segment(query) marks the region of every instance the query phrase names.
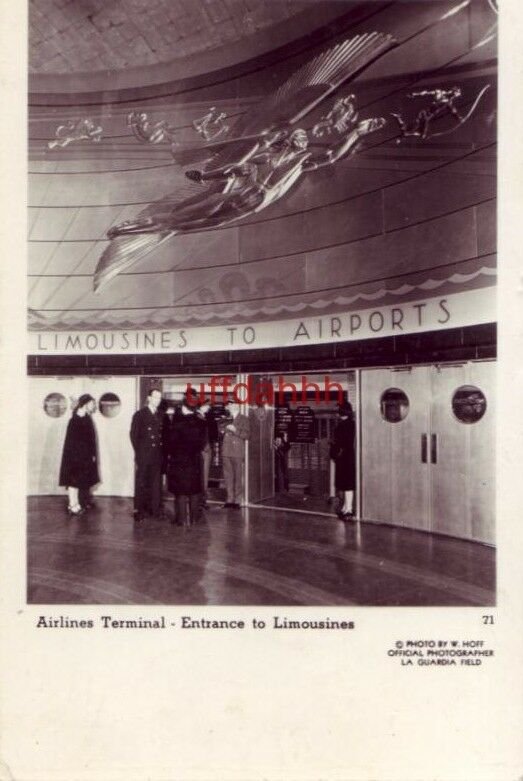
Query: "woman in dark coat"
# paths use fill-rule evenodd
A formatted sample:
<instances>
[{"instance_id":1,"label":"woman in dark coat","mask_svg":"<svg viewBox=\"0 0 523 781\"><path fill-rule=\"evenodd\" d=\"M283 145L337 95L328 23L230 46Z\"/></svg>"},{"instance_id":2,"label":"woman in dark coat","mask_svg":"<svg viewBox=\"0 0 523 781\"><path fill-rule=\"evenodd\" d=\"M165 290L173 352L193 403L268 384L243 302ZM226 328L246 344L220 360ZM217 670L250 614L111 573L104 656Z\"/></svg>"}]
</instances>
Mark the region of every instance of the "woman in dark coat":
<instances>
[{"instance_id":1,"label":"woman in dark coat","mask_svg":"<svg viewBox=\"0 0 523 781\"><path fill-rule=\"evenodd\" d=\"M176 522L185 526L189 526L197 522L200 508L200 497L202 490L202 459L201 454L206 442L206 433L204 423L196 413L196 406L190 405L185 397L180 413L174 419L168 435L169 439L167 446L169 456L167 480L169 491L175 495Z\"/></svg>"},{"instance_id":2,"label":"woman in dark coat","mask_svg":"<svg viewBox=\"0 0 523 781\"><path fill-rule=\"evenodd\" d=\"M69 502L68 509L71 514L80 515L84 510L79 501L79 490L88 494L90 487L99 482L96 435L94 426L91 416L95 409L95 400L88 394L83 394L79 399L76 407L68 424L63 450L59 479L59 485L67 487Z\"/></svg>"},{"instance_id":3,"label":"woman in dark coat","mask_svg":"<svg viewBox=\"0 0 523 781\"><path fill-rule=\"evenodd\" d=\"M345 402L338 407L339 421L334 432L334 436L331 446L331 457L335 463L335 489L342 494L342 505L338 514L341 519L347 520L353 517L353 505L356 475L355 440L355 427L352 407L349 402Z\"/></svg>"}]
</instances>

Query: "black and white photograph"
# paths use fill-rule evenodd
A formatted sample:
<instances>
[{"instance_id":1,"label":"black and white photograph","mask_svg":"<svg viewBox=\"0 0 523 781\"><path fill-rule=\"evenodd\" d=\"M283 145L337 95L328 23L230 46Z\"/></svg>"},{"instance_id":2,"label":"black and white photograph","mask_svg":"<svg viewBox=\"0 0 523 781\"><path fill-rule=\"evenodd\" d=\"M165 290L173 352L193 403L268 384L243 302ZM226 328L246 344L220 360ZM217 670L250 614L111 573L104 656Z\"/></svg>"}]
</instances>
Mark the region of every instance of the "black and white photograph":
<instances>
[{"instance_id":1,"label":"black and white photograph","mask_svg":"<svg viewBox=\"0 0 523 781\"><path fill-rule=\"evenodd\" d=\"M523 9L517 0L30 0L0 4L2 270L0 290L0 572L0 781L517 781L522 775L523 545L522 523L523 335L521 223L523 154Z\"/></svg>"},{"instance_id":2,"label":"black and white photograph","mask_svg":"<svg viewBox=\"0 0 523 781\"><path fill-rule=\"evenodd\" d=\"M30 0L28 7L28 405L27 604L475 607L496 605L496 394L497 0L343 0Z\"/></svg>"}]
</instances>

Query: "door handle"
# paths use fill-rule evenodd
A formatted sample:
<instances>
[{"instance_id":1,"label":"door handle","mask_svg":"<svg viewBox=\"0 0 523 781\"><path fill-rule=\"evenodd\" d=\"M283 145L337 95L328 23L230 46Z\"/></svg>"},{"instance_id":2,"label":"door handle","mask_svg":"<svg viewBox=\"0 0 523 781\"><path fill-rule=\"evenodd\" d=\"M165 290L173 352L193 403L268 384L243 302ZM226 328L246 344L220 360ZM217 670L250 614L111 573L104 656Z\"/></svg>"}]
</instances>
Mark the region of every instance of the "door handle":
<instances>
[{"instance_id":1,"label":"door handle","mask_svg":"<svg viewBox=\"0 0 523 781\"><path fill-rule=\"evenodd\" d=\"M437 464L438 460L438 447L437 434L431 434L431 464Z\"/></svg>"},{"instance_id":2,"label":"door handle","mask_svg":"<svg viewBox=\"0 0 523 781\"><path fill-rule=\"evenodd\" d=\"M421 435L421 462L426 464L427 462L427 433L426 435L425 433Z\"/></svg>"}]
</instances>

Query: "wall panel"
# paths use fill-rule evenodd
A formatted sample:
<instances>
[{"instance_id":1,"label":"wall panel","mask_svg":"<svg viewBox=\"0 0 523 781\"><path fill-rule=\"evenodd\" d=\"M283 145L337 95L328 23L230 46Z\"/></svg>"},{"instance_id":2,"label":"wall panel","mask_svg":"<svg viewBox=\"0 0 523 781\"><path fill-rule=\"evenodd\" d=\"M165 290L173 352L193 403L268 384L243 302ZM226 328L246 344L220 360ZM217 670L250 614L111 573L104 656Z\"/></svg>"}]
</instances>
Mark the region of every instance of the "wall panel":
<instances>
[{"instance_id":1,"label":"wall panel","mask_svg":"<svg viewBox=\"0 0 523 781\"><path fill-rule=\"evenodd\" d=\"M426 174L415 180L384 190L385 228L388 231L450 212L456 209L462 209L486 199L496 197L496 176L478 176L473 174L453 173L452 166L444 170Z\"/></svg>"},{"instance_id":2,"label":"wall panel","mask_svg":"<svg viewBox=\"0 0 523 781\"><path fill-rule=\"evenodd\" d=\"M496 232L497 224L496 202L495 201L476 206L478 247L478 255L496 252L497 240Z\"/></svg>"},{"instance_id":3,"label":"wall panel","mask_svg":"<svg viewBox=\"0 0 523 781\"><path fill-rule=\"evenodd\" d=\"M476 256L476 242L473 210L469 209L388 235L354 243L310 256L307 263L307 289L312 290L324 287L326 280L331 287L379 277L393 277L397 275Z\"/></svg>"}]
</instances>

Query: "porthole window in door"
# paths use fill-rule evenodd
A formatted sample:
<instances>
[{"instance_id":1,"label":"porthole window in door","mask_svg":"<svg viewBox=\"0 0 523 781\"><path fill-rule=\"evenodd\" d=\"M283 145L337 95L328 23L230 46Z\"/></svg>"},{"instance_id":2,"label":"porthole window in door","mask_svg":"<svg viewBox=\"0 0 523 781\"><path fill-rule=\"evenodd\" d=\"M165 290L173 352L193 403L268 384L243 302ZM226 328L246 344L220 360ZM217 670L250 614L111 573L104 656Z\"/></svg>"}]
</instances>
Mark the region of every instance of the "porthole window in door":
<instances>
[{"instance_id":1,"label":"porthole window in door","mask_svg":"<svg viewBox=\"0 0 523 781\"><path fill-rule=\"evenodd\" d=\"M390 388L383 392L380 401L380 409L382 417L385 421L392 423L398 423L405 419L408 413L410 404L407 396L405 392L398 388Z\"/></svg>"},{"instance_id":2,"label":"porthole window in door","mask_svg":"<svg viewBox=\"0 0 523 781\"><path fill-rule=\"evenodd\" d=\"M109 418L113 418L120 412L121 406L121 402L118 396L111 392L107 392L100 397L98 407L102 415Z\"/></svg>"},{"instance_id":3,"label":"porthole window in door","mask_svg":"<svg viewBox=\"0 0 523 781\"><path fill-rule=\"evenodd\" d=\"M487 401L483 392L475 386L469 385L465 385L459 387L454 393L452 400L452 409L455 416L460 422L468 424L476 423L484 416L487 406Z\"/></svg>"},{"instance_id":4,"label":"porthole window in door","mask_svg":"<svg viewBox=\"0 0 523 781\"><path fill-rule=\"evenodd\" d=\"M45 412L49 417L56 418L61 417L67 411L67 400L61 393L54 392L47 395L43 403L43 408Z\"/></svg>"}]
</instances>

